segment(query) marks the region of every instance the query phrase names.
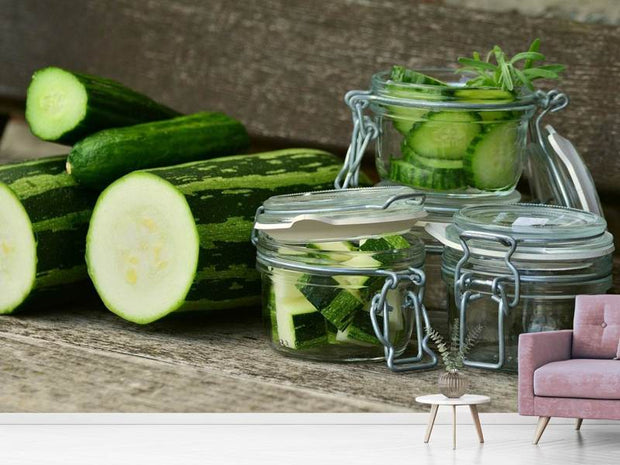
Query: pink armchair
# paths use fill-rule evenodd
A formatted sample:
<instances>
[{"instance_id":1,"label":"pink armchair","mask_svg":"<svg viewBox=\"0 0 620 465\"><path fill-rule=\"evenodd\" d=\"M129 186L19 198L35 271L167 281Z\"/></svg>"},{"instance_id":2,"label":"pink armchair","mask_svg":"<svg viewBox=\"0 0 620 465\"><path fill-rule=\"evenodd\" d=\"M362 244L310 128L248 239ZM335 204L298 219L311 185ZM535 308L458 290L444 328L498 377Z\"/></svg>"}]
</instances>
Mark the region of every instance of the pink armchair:
<instances>
[{"instance_id":1,"label":"pink armchair","mask_svg":"<svg viewBox=\"0 0 620 465\"><path fill-rule=\"evenodd\" d=\"M518 410L520 415L540 416L533 443L537 445L551 417L577 418L576 429L580 428L582 419L605 419L620 420L620 295L581 295L576 298L573 330L568 330L521 334L519 340Z\"/></svg>"}]
</instances>

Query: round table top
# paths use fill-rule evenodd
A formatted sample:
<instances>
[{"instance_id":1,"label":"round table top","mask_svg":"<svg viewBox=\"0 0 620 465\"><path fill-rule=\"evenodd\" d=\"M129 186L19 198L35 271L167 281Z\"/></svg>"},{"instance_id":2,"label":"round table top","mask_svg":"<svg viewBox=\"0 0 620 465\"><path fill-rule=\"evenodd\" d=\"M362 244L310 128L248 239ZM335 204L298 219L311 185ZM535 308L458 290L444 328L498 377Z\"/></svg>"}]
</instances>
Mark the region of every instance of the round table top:
<instances>
[{"instance_id":1,"label":"round table top","mask_svg":"<svg viewBox=\"0 0 620 465\"><path fill-rule=\"evenodd\" d=\"M490 397L482 395L466 394L458 398L449 398L441 394L435 394L433 395L427 395L416 397L416 402L424 404L445 405L474 405L488 403L491 401Z\"/></svg>"}]
</instances>

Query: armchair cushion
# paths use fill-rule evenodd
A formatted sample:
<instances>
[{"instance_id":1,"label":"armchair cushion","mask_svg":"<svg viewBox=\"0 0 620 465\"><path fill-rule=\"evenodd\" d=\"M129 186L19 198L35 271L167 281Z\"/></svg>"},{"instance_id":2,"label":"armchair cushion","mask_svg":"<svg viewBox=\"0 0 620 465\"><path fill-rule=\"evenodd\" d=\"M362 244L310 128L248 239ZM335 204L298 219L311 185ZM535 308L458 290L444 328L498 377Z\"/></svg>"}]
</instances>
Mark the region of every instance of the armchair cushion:
<instances>
[{"instance_id":1,"label":"armchair cushion","mask_svg":"<svg viewBox=\"0 0 620 465\"><path fill-rule=\"evenodd\" d=\"M553 397L599 399L604 400L620 400L620 363L613 360L589 359L573 359L570 360L551 362L535 370L534 375L534 392L535 396Z\"/></svg>"},{"instance_id":2,"label":"armchair cushion","mask_svg":"<svg viewBox=\"0 0 620 465\"><path fill-rule=\"evenodd\" d=\"M580 295L576 298L572 352L572 358L587 358L612 359L617 355L618 343L620 336L620 295Z\"/></svg>"}]
</instances>

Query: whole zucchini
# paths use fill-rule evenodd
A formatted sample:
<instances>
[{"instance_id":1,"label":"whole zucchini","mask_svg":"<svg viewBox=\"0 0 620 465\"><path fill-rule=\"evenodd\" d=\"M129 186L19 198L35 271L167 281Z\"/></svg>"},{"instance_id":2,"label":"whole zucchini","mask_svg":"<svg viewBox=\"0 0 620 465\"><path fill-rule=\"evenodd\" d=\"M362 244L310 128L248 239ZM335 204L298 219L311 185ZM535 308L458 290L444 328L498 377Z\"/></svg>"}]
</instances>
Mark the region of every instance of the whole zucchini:
<instances>
[{"instance_id":1,"label":"whole zucchini","mask_svg":"<svg viewBox=\"0 0 620 465\"><path fill-rule=\"evenodd\" d=\"M181 114L157 102L112 80L80 73L73 72L56 67L48 67L35 72L27 91L26 110L26 118L33 134L42 139L70 145L89 135L106 128L134 125L139 123L167 119Z\"/></svg>"},{"instance_id":2,"label":"whole zucchini","mask_svg":"<svg viewBox=\"0 0 620 465\"><path fill-rule=\"evenodd\" d=\"M243 125L238 121L222 113L202 112L167 120L101 131L78 142L71 150L67 163L67 170L80 184L95 188L102 188L118 178L134 170L174 165L192 161L241 152L249 146L249 137Z\"/></svg>"},{"instance_id":3,"label":"whole zucchini","mask_svg":"<svg viewBox=\"0 0 620 465\"><path fill-rule=\"evenodd\" d=\"M226 157L145 171L131 173L113 183L101 195L96 204L87 237L86 258L91 279L108 309L129 321L143 324L154 321L178 309L189 310L225 309L259 304L261 292L260 277L255 268L255 251L250 239L256 209L271 195L330 188L341 166L341 160L325 152L308 149L289 149L266 153Z\"/></svg>"}]
</instances>

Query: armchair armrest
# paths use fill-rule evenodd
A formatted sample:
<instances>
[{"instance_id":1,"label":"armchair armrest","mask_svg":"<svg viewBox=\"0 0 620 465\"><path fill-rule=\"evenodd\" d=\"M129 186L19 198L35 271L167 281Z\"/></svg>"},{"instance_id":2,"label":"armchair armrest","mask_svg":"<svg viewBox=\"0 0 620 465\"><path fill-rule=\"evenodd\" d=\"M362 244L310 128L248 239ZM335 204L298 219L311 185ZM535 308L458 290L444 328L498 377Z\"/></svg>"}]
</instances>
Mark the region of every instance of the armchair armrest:
<instances>
[{"instance_id":1,"label":"armchair armrest","mask_svg":"<svg viewBox=\"0 0 620 465\"><path fill-rule=\"evenodd\" d=\"M556 361L567 360L571 358L572 330L562 330L533 333L524 333L520 335L518 349L518 410L520 415L534 415L534 392L533 385L534 371L545 364Z\"/></svg>"}]
</instances>

